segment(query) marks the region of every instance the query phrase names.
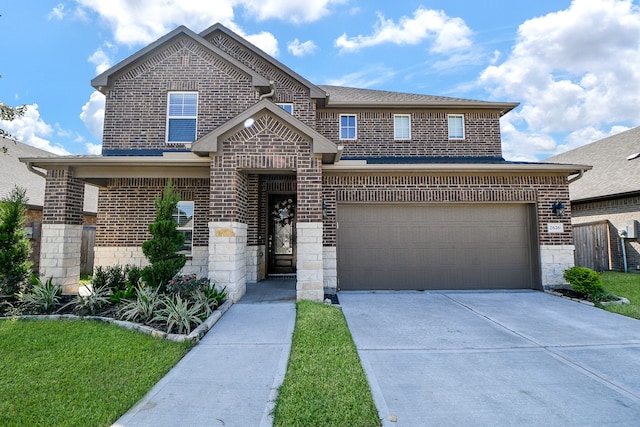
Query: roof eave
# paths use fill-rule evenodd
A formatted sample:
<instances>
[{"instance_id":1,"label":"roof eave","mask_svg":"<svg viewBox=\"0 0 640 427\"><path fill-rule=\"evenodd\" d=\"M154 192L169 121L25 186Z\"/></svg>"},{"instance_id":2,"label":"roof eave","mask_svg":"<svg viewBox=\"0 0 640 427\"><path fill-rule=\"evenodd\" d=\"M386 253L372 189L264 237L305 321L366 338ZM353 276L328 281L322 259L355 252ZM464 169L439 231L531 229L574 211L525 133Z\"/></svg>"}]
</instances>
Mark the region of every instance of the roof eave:
<instances>
[{"instance_id":1,"label":"roof eave","mask_svg":"<svg viewBox=\"0 0 640 427\"><path fill-rule=\"evenodd\" d=\"M499 110L502 116L519 106L519 103L492 103L480 102L476 103L472 102L445 103L431 102L418 102L420 101L399 102L367 101L361 102L351 101L333 101L329 98L324 108L389 108L428 108L457 110L468 109Z\"/></svg>"},{"instance_id":2,"label":"roof eave","mask_svg":"<svg viewBox=\"0 0 640 427\"><path fill-rule=\"evenodd\" d=\"M575 174L591 169L591 167L586 165L572 165L542 164L538 163L532 164L491 164L461 163L457 164L445 163L405 164L367 164L362 161L341 161L331 165L323 165L323 172L334 173L351 172L368 173L383 172L387 173L391 172L444 173L519 173L558 174L569 176Z\"/></svg>"}]
</instances>

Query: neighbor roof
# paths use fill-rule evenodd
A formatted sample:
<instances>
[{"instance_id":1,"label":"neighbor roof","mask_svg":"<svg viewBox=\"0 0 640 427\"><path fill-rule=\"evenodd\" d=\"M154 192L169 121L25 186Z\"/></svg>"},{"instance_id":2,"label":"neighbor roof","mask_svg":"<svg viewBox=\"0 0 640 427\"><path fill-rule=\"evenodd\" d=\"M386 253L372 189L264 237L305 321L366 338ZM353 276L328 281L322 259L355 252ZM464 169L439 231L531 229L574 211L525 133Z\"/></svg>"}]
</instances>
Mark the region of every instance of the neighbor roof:
<instances>
[{"instance_id":1,"label":"neighbor roof","mask_svg":"<svg viewBox=\"0 0 640 427\"><path fill-rule=\"evenodd\" d=\"M462 108L499 109L503 115L517 107L519 103L495 102L481 101L458 98L407 93L336 86L323 85L318 86L325 91L328 96L327 107L378 107L382 106L391 107L419 107Z\"/></svg>"},{"instance_id":2,"label":"neighbor roof","mask_svg":"<svg viewBox=\"0 0 640 427\"><path fill-rule=\"evenodd\" d=\"M640 152L640 126L632 129L561 154L548 158L544 162L557 163L580 163L593 165L593 169L584 175L584 177L570 184L570 196L572 201L576 201L603 198L610 198L627 194L640 192L640 157L629 159Z\"/></svg>"},{"instance_id":3,"label":"neighbor roof","mask_svg":"<svg viewBox=\"0 0 640 427\"><path fill-rule=\"evenodd\" d=\"M25 188L29 206L40 208L44 205L45 182L45 178L30 171L25 163L22 163L19 159L24 157L55 158L59 156L44 150L25 144L19 142L15 142L5 138L0 138L0 145L7 148L6 153L0 152L0 197L4 197L8 195L16 185ZM97 212L98 191L96 187L86 185L85 190L84 211L93 213Z\"/></svg>"}]
</instances>

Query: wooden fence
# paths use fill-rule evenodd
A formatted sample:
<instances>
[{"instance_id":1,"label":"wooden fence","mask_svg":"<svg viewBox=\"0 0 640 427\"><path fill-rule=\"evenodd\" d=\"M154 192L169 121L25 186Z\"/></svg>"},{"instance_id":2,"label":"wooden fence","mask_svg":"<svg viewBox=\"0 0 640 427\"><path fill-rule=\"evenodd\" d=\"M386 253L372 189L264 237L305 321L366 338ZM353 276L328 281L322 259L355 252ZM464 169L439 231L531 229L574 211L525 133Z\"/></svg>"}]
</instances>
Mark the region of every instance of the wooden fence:
<instances>
[{"instance_id":1,"label":"wooden fence","mask_svg":"<svg viewBox=\"0 0 640 427\"><path fill-rule=\"evenodd\" d=\"M81 261L80 272L81 276L93 274L94 260L94 252L96 233L96 226L83 226L81 246Z\"/></svg>"},{"instance_id":2,"label":"wooden fence","mask_svg":"<svg viewBox=\"0 0 640 427\"><path fill-rule=\"evenodd\" d=\"M578 266L587 267L597 271L611 270L611 255L610 250L611 244L610 225L608 220L598 222L573 225L573 233L575 249L575 264Z\"/></svg>"}]
</instances>

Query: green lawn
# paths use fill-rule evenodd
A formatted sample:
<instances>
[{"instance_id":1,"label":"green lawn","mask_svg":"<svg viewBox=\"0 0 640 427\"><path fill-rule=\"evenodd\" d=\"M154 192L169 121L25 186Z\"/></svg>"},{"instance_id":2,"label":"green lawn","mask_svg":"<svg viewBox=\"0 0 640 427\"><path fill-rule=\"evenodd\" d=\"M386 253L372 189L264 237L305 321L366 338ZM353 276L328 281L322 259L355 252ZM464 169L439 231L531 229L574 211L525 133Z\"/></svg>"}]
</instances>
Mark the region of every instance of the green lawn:
<instances>
[{"instance_id":1,"label":"green lawn","mask_svg":"<svg viewBox=\"0 0 640 427\"><path fill-rule=\"evenodd\" d=\"M616 295L624 297L630 301L630 304L618 305L609 305L604 308L608 311L618 313L632 318L640 319L640 274L634 273L610 272L603 272L601 275L603 285L606 290Z\"/></svg>"},{"instance_id":2,"label":"green lawn","mask_svg":"<svg viewBox=\"0 0 640 427\"><path fill-rule=\"evenodd\" d=\"M280 389L274 412L275 426L325 426L356 426L360 427L379 426L380 422L366 377L361 365L354 343L341 310L333 306L307 301L300 301L297 306L296 324L293 337L291 353L284 382Z\"/></svg>"},{"instance_id":3,"label":"green lawn","mask_svg":"<svg viewBox=\"0 0 640 427\"><path fill-rule=\"evenodd\" d=\"M158 339L105 323L86 321L58 320L54 321L0 320L0 425L5 427L18 426L109 426L129 409L150 390L152 386L170 370L184 355L188 350L186 345Z\"/></svg>"}]
</instances>

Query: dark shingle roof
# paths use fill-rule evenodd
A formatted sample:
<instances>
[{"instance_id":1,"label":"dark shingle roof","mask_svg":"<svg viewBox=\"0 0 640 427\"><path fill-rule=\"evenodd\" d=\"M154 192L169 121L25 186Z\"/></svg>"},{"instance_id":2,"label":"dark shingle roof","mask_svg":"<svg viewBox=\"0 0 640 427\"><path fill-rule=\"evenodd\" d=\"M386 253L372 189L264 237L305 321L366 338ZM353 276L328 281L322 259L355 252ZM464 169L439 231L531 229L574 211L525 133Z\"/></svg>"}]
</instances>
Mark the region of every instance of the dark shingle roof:
<instances>
[{"instance_id":1,"label":"dark shingle roof","mask_svg":"<svg viewBox=\"0 0 640 427\"><path fill-rule=\"evenodd\" d=\"M544 162L555 163L575 163L592 165L593 169L585 174L582 178L570 184L571 200L579 200L597 198L636 192L640 192L640 158L628 160L630 156L640 152L640 126L632 129L561 154L548 158Z\"/></svg>"},{"instance_id":2,"label":"dark shingle roof","mask_svg":"<svg viewBox=\"0 0 640 427\"><path fill-rule=\"evenodd\" d=\"M467 99L398 92L325 85L318 86L328 94L328 106L398 106L415 107L472 108L483 108L498 109L502 110L503 114L518 106L518 103L511 103L480 101Z\"/></svg>"}]
</instances>

